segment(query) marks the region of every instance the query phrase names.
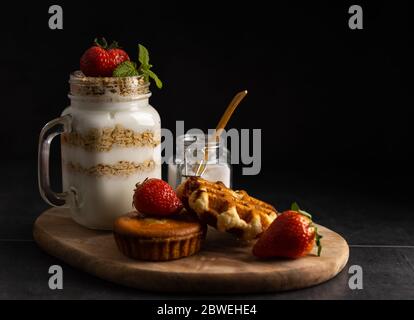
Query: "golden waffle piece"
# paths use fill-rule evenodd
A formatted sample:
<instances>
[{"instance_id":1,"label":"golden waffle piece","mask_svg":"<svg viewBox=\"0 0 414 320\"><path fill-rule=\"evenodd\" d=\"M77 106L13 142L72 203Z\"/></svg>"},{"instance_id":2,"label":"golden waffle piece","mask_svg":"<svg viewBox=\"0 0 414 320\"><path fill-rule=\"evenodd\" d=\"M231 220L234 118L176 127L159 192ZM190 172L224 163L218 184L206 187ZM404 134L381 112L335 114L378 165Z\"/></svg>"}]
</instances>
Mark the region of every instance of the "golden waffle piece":
<instances>
[{"instance_id":1,"label":"golden waffle piece","mask_svg":"<svg viewBox=\"0 0 414 320\"><path fill-rule=\"evenodd\" d=\"M250 240L258 237L261 233L265 231L277 216L277 212L274 207L262 201L252 197L242 190L235 191L226 187L222 182L210 182L199 177L190 177L177 188L177 193L188 211L194 211L203 222L221 231L233 233L238 237L245 240Z\"/></svg>"}]
</instances>

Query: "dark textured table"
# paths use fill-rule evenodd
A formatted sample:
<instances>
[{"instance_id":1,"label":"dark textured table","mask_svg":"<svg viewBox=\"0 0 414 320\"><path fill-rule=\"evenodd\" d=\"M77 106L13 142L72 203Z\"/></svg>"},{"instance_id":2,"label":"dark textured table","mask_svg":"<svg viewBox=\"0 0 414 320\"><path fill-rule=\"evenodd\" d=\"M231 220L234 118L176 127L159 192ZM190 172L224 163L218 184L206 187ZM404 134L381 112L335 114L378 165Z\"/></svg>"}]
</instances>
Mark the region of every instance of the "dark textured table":
<instances>
[{"instance_id":1,"label":"dark textured table","mask_svg":"<svg viewBox=\"0 0 414 320\"><path fill-rule=\"evenodd\" d=\"M243 186L254 194L277 205L278 208L287 208L292 201L298 201L305 208L317 217L317 222L336 231L345 237L350 245L350 260L344 270L334 279L318 286L302 290L272 294L229 296L206 296L166 295L141 291L116 285L99 279L79 271L42 252L36 245L32 238L32 225L37 216L48 207L38 195L35 164L18 163L4 164L0 188L0 299L178 299L201 298L272 299L414 299L414 217L410 194L399 193L398 186L389 189L394 191L392 196L378 188L373 190L361 181L354 181L357 177L347 176L334 185L330 183L335 179L326 179L311 177L292 181L292 175L279 177L276 184L268 180L258 183L256 177L243 177ZM64 290L50 290L48 286L48 268L55 264L61 265L64 273ZM351 265L360 265L363 271L363 290L351 290L348 283L350 275L348 271ZM393 181L387 181L387 185L392 185Z\"/></svg>"}]
</instances>

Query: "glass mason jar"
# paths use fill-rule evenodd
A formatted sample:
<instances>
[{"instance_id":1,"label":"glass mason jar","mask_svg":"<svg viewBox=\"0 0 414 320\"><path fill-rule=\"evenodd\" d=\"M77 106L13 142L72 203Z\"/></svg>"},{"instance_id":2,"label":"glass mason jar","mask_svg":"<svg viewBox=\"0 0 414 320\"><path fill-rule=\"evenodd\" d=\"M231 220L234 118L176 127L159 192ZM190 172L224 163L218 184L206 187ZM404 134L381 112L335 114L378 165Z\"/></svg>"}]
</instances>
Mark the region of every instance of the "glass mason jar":
<instances>
[{"instance_id":1,"label":"glass mason jar","mask_svg":"<svg viewBox=\"0 0 414 320\"><path fill-rule=\"evenodd\" d=\"M230 162L230 152L225 146L222 139L215 139L210 136L199 134L187 134L178 137L176 141L177 145L175 158L168 164L168 182L175 190L181 182L191 176L200 176L205 179L212 182L221 181L228 187L232 188L232 170Z\"/></svg>"},{"instance_id":2,"label":"glass mason jar","mask_svg":"<svg viewBox=\"0 0 414 320\"><path fill-rule=\"evenodd\" d=\"M48 123L41 132L39 144L39 189L44 200L52 206L68 207L74 220L83 226L94 229L111 230L115 218L132 210L133 193L136 183L141 182L147 178L161 178L161 127L159 114L149 103L150 92L148 83L142 77L106 78L86 77L76 71L70 77L70 90L69 97L72 103L63 112L61 117ZM49 178L49 154L51 139L61 134L62 171L63 193L56 193L51 189Z\"/></svg>"}]
</instances>

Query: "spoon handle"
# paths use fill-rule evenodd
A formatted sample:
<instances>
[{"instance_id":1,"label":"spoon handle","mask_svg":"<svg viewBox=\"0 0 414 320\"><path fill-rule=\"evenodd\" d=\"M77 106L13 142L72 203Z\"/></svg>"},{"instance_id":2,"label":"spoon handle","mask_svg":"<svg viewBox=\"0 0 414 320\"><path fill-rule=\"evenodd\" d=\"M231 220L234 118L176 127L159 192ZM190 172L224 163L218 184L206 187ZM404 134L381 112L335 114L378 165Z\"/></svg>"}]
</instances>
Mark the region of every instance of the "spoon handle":
<instances>
[{"instance_id":1,"label":"spoon handle","mask_svg":"<svg viewBox=\"0 0 414 320\"><path fill-rule=\"evenodd\" d=\"M223 114L219 122L216 127L213 137L210 139L214 141L218 139L232 116L234 112L241 102L244 99L248 92L247 90L243 90L245 91L238 92L233 98ZM205 164L208 160L208 148L206 144L204 159L200 162L198 167L196 171L196 176L201 176L204 172L206 168Z\"/></svg>"}]
</instances>

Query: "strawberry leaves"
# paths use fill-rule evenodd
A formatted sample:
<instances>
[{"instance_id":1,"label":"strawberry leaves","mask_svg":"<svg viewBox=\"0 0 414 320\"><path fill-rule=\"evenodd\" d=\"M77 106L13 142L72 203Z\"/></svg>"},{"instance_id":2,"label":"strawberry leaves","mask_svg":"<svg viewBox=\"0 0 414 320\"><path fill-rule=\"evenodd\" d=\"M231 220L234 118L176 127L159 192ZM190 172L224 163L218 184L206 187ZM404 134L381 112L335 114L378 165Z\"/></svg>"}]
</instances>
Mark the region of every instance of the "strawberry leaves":
<instances>
[{"instance_id":1,"label":"strawberry leaves","mask_svg":"<svg viewBox=\"0 0 414 320\"><path fill-rule=\"evenodd\" d=\"M295 202L291 204L291 210L293 211L297 211L298 213L300 209L298 204L296 203L298 202Z\"/></svg>"},{"instance_id":2,"label":"strawberry leaves","mask_svg":"<svg viewBox=\"0 0 414 320\"><path fill-rule=\"evenodd\" d=\"M291 209L293 211L295 211L307 217L312 220L312 215L308 213L307 212L300 209L299 205L295 202L293 204L292 202Z\"/></svg>"},{"instance_id":3,"label":"strawberry leaves","mask_svg":"<svg viewBox=\"0 0 414 320\"><path fill-rule=\"evenodd\" d=\"M107 40L103 37L101 38L95 38L94 41L94 45L104 49L107 50L121 48L118 43L117 41L114 41L110 44L108 44Z\"/></svg>"},{"instance_id":4,"label":"strawberry leaves","mask_svg":"<svg viewBox=\"0 0 414 320\"><path fill-rule=\"evenodd\" d=\"M103 37L101 38L95 38L94 41L94 45L95 45L101 48L106 49L108 48L108 44L106 39Z\"/></svg>"},{"instance_id":5,"label":"strawberry leaves","mask_svg":"<svg viewBox=\"0 0 414 320\"><path fill-rule=\"evenodd\" d=\"M146 82L151 79L155 81L156 86L160 89L163 87L163 83L158 77L151 69L154 66L150 64L149 53L146 47L140 44L138 46L139 51L138 54L138 60L140 64L139 68L137 68L137 64L133 62L126 61L121 64L114 70L113 75L115 77L126 77L143 75Z\"/></svg>"},{"instance_id":6,"label":"strawberry leaves","mask_svg":"<svg viewBox=\"0 0 414 320\"><path fill-rule=\"evenodd\" d=\"M308 213L307 212L300 209L299 205L295 202L293 204L292 202L291 209L293 211L295 211L305 216L311 220L312 221L309 227L311 227L314 229L315 237L315 243L318 249L317 251L317 255L320 256L322 250L321 239L324 237L318 233L318 229L317 226L315 226L312 220L312 216Z\"/></svg>"},{"instance_id":7,"label":"strawberry leaves","mask_svg":"<svg viewBox=\"0 0 414 320\"><path fill-rule=\"evenodd\" d=\"M317 251L318 258L321 254L322 248L321 239L324 237L318 233L318 229L315 225L314 227L315 233L315 242L317 246L318 250Z\"/></svg>"}]
</instances>

